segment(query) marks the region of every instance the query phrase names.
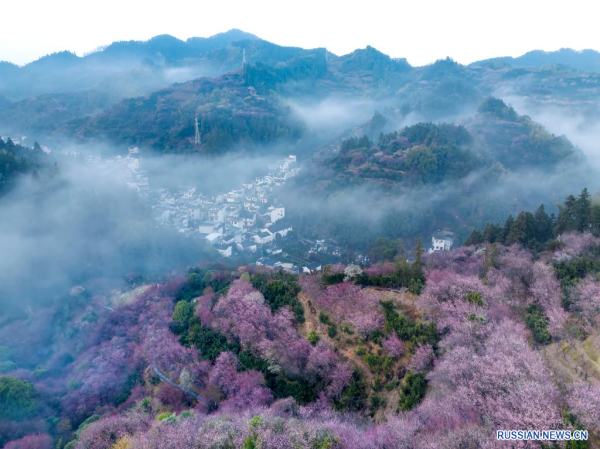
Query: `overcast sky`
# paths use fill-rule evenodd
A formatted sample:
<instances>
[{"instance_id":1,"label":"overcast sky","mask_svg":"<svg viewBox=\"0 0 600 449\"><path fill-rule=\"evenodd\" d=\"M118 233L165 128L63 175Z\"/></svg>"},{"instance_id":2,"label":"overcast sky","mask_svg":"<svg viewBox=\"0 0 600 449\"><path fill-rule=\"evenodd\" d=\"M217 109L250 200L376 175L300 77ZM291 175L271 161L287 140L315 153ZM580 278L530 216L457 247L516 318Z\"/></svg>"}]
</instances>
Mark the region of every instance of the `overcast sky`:
<instances>
[{"instance_id":1,"label":"overcast sky","mask_svg":"<svg viewBox=\"0 0 600 449\"><path fill-rule=\"evenodd\" d=\"M80 55L100 46L119 40L145 40L160 34L170 34L182 39L194 36L206 37L235 27L281 45L309 48L324 47L339 55L370 45L393 57L405 57L412 65L422 65L450 55L461 64L496 56L518 56L532 49L555 50L563 47L600 49L600 35L597 31L598 12L593 0L503 0L379 0L359 1L295 0L167 0L106 0L93 2L86 0L4 0L2 4L2 22L0 26L0 59L23 64L55 51L70 50Z\"/></svg>"}]
</instances>

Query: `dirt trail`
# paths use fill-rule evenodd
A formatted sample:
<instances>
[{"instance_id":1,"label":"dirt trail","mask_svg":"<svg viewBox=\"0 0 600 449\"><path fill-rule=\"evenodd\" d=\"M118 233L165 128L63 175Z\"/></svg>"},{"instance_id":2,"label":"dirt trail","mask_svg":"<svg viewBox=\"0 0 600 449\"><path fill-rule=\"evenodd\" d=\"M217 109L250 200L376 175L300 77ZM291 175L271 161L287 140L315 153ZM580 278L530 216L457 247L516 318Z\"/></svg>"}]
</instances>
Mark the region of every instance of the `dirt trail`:
<instances>
[{"instance_id":1,"label":"dirt trail","mask_svg":"<svg viewBox=\"0 0 600 449\"><path fill-rule=\"evenodd\" d=\"M579 380L586 380L592 382L600 382L600 332L596 332L583 341L572 339L569 341L562 341L551 344L542 350L542 352L555 373L557 381L563 387Z\"/></svg>"}]
</instances>

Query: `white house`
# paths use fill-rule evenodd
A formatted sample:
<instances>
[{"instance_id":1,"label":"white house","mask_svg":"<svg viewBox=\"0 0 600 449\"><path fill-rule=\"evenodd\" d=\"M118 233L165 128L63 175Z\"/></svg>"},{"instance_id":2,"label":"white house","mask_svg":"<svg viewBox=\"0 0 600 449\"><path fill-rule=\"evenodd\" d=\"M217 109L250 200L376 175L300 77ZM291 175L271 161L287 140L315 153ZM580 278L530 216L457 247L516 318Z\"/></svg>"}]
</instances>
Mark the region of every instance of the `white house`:
<instances>
[{"instance_id":1,"label":"white house","mask_svg":"<svg viewBox=\"0 0 600 449\"><path fill-rule=\"evenodd\" d=\"M259 244L264 244L269 243L273 241L275 236L271 233L266 231L267 230L262 230L261 232L253 236L254 241Z\"/></svg>"},{"instance_id":2,"label":"white house","mask_svg":"<svg viewBox=\"0 0 600 449\"><path fill-rule=\"evenodd\" d=\"M208 217L209 221L212 221L222 223L225 221L227 215L227 211L225 207L220 207L217 206L210 208L208 212Z\"/></svg>"},{"instance_id":3,"label":"white house","mask_svg":"<svg viewBox=\"0 0 600 449\"><path fill-rule=\"evenodd\" d=\"M254 254L257 250L257 243L250 240L236 244L239 251L248 252Z\"/></svg>"},{"instance_id":4,"label":"white house","mask_svg":"<svg viewBox=\"0 0 600 449\"><path fill-rule=\"evenodd\" d=\"M248 228L253 227L256 223L256 214L250 212L246 210L242 210L239 215L239 217L242 221L244 226Z\"/></svg>"},{"instance_id":5,"label":"white house","mask_svg":"<svg viewBox=\"0 0 600 449\"><path fill-rule=\"evenodd\" d=\"M198 232L204 234L210 234L214 232L219 228L219 224L211 221L206 221L202 223L201 223L198 228Z\"/></svg>"},{"instance_id":6,"label":"white house","mask_svg":"<svg viewBox=\"0 0 600 449\"><path fill-rule=\"evenodd\" d=\"M322 267L321 263L316 262L312 262L307 265L302 267L302 270L304 274L310 274L316 272L321 271Z\"/></svg>"},{"instance_id":7,"label":"white house","mask_svg":"<svg viewBox=\"0 0 600 449\"><path fill-rule=\"evenodd\" d=\"M223 236L222 234L218 233L209 233L205 238L208 244L213 245L217 245L221 244Z\"/></svg>"},{"instance_id":8,"label":"white house","mask_svg":"<svg viewBox=\"0 0 600 449\"><path fill-rule=\"evenodd\" d=\"M269 206L266 213L263 216L268 217L271 222L274 223L281 219L285 218L285 207L281 207Z\"/></svg>"},{"instance_id":9,"label":"white house","mask_svg":"<svg viewBox=\"0 0 600 449\"><path fill-rule=\"evenodd\" d=\"M273 234L274 235L278 235L282 237L285 237L288 233L292 231L293 229L292 225L287 223L277 223L270 226L267 230L268 232Z\"/></svg>"},{"instance_id":10,"label":"white house","mask_svg":"<svg viewBox=\"0 0 600 449\"><path fill-rule=\"evenodd\" d=\"M454 233L450 231L446 230L442 230L437 232L432 235L432 248L430 248L428 252L431 253L435 251L448 251L452 248L454 241Z\"/></svg>"},{"instance_id":11,"label":"white house","mask_svg":"<svg viewBox=\"0 0 600 449\"><path fill-rule=\"evenodd\" d=\"M215 245L215 249L218 251L221 256L226 257L230 257L232 254L232 246L230 245Z\"/></svg>"}]
</instances>

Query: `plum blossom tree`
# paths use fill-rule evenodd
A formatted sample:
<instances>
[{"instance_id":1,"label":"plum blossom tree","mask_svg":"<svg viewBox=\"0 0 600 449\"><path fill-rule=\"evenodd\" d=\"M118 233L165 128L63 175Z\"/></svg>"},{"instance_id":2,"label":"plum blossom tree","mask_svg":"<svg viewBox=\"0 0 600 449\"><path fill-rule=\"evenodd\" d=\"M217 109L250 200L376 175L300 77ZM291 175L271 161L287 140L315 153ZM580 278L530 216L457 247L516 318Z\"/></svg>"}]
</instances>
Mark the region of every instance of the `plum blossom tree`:
<instances>
[{"instance_id":1,"label":"plum blossom tree","mask_svg":"<svg viewBox=\"0 0 600 449\"><path fill-rule=\"evenodd\" d=\"M28 435L17 440L12 441L8 443L3 447L6 449L52 449L54 446L53 441L51 436L47 434L35 434L31 435Z\"/></svg>"},{"instance_id":2,"label":"plum blossom tree","mask_svg":"<svg viewBox=\"0 0 600 449\"><path fill-rule=\"evenodd\" d=\"M594 430L596 432L600 431L600 386L579 382L569 389L567 400L572 412L573 412L586 429Z\"/></svg>"},{"instance_id":3,"label":"plum blossom tree","mask_svg":"<svg viewBox=\"0 0 600 449\"><path fill-rule=\"evenodd\" d=\"M82 432L77 441L75 449L104 449L109 448L121 438L139 432L149 429L149 418L142 415L135 414L130 416L119 415L115 415L102 419L91 424Z\"/></svg>"},{"instance_id":4,"label":"plum blossom tree","mask_svg":"<svg viewBox=\"0 0 600 449\"><path fill-rule=\"evenodd\" d=\"M412 357L407 367L411 371L415 372L415 373L429 369L432 365L434 360L433 347L429 344L425 345L419 345L415 353Z\"/></svg>"},{"instance_id":5,"label":"plum blossom tree","mask_svg":"<svg viewBox=\"0 0 600 449\"><path fill-rule=\"evenodd\" d=\"M221 403L221 409L229 411L241 411L269 405L273 401L273 396L270 390L264 386L264 378L261 373L253 370L241 372L237 372L238 360L236 356L229 352L222 352L216 360L209 376L209 382L218 386L227 397L227 399Z\"/></svg>"},{"instance_id":6,"label":"plum blossom tree","mask_svg":"<svg viewBox=\"0 0 600 449\"><path fill-rule=\"evenodd\" d=\"M436 322L439 330L443 332L449 332L456 329L471 316L481 316L485 311L485 287L479 278L475 276L467 276L447 271L432 271L429 276L423 293L419 301L423 308Z\"/></svg>"},{"instance_id":7,"label":"plum blossom tree","mask_svg":"<svg viewBox=\"0 0 600 449\"><path fill-rule=\"evenodd\" d=\"M594 236L590 233L567 233L559 236L558 240L564 245L553 253L553 260L558 262L565 261L569 261L578 257L579 257L592 247L600 245L600 239Z\"/></svg>"},{"instance_id":8,"label":"plum blossom tree","mask_svg":"<svg viewBox=\"0 0 600 449\"><path fill-rule=\"evenodd\" d=\"M393 357L401 357L404 352L404 345L402 341L397 337L396 333L391 333L382 343L383 348L387 353Z\"/></svg>"},{"instance_id":9,"label":"plum blossom tree","mask_svg":"<svg viewBox=\"0 0 600 449\"><path fill-rule=\"evenodd\" d=\"M560 333L568 317L562 306L562 301L560 285L552 268L542 262L536 262L533 267L533 273L534 279L531 287L531 291L534 302L537 302L542 308L549 321L549 330L552 336L556 336Z\"/></svg>"},{"instance_id":10,"label":"plum blossom tree","mask_svg":"<svg viewBox=\"0 0 600 449\"><path fill-rule=\"evenodd\" d=\"M329 286L318 295L315 299L318 306L332 315L337 322L347 322L356 327L360 334L364 337L382 326L384 322L383 312L380 306L378 297L367 290L350 282L345 282L338 284Z\"/></svg>"},{"instance_id":11,"label":"plum blossom tree","mask_svg":"<svg viewBox=\"0 0 600 449\"><path fill-rule=\"evenodd\" d=\"M479 345L458 346L450 350L442 359L438 361L434 370L428 374L433 397L437 397L442 411L446 407L476 413L480 421L489 423L488 431L504 428L559 428L563 426L559 406L559 393L550 376L541 356L529 347L527 341L527 334L524 326L509 319L505 319L497 323L487 323L487 338Z\"/></svg>"},{"instance_id":12,"label":"plum blossom tree","mask_svg":"<svg viewBox=\"0 0 600 449\"><path fill-rule=\"evenodd\" d=\"M570 294L573 300L573 308L580 312L580 322L585 329L592 331L598 322L600 315L600 285L594 277L588 276L581 282L571 289Z\"/></svg>"}]
</instances>

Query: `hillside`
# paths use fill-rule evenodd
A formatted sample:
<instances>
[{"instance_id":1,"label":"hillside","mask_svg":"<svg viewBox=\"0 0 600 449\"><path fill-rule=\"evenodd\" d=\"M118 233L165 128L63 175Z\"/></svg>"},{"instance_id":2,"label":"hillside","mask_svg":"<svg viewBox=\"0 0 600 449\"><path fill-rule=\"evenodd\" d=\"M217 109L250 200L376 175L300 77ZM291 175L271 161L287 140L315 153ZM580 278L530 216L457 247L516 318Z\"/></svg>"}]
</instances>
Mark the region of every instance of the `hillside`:
<instances>
[{"instance_id":1,"label":"hillside","mask_svg":"<svg viewBox=\"0 0 600 449\"><path fill-rule=\"evenodd\" d=\"M565 234L535 261L530 253L519 246L479 245L423 257L417 248L415 262L385 262L362 270L356 266L327 266L323 273L300 276L245 267L237 269L191 268L186 278L175 278L164 284L142 284L107 297L93 294L99 288L91 283L74 287L44 326L36 314L3 327L1 336L14 348L0 350L3 389L21 394L0 396L3 407L0 424L2 438L18 439L36 429L39 438L60 439L70 448L138 447L142 442L164 447L167 442L187 449L214 440L217 446L290 442L309 448L319 443L334 448L364 447L368 448L409 447L424 444L445 449L449 440L482 444L494 441L496 428L523 426L589 430L594 442L600 427L592 408L597 406L600 372L596 365L597 303L598 239L590 234ZM32 351L16 351L21 347L35 348L50 337L56 344L41 360ZM568 266L579 266L582 259L592 261L572 279ZM24 334L24 323L36 324L37 332ZM58 324L71 332L55 334L51 327ZM352 412L341 422L337 412Z\"/></svg>"},{"instance_id":2,"label":"hillside","mask_svg":"<svg viewBox=\"0 0 600 449\"><path fill-rule=\"evenodd\" d=\"M412 242L445 227L455 231L460 242L466 239L474 227L481 227L487 222L499 221L524 209L531 210L543 203L553 210L558 201L573 191L575 184L582 188L594 178L581 152L563 136L555 136L527 117L521 116L500 100L488 98L479 105L479 112L457 124L420 123L387 133L370 132L361 136L360 132L372 130L374 122L385 122L385 116L376 114L370 122L361 127L358 135L341 140L317 153L286 191L286 203L301 235L326 236L340 244L360 251L370 247L381 235L393 240L399 237ZM303 200L296 199L296 191L303 191ZM387 122L393 122L392 114Z\"/></svg>"},{"instance_id":3,"label":"hillside","mask_svg":"<svg viewBox=\"0 0 600 449\"><path fill-rule=\"evenodd\" d=\"M267 96L259 95L254 87L246 81L247 74L237 72L217 78L203 78L156 91L144 97L125 100L101 113L68 123L64 129L86 143L105 139L125 145L143 145L161 152L177 152L195 150L207 153L220 152L236 144L270 143L282 139L298 138L302 130L302 124L294 122L289 112L275 100ZM202 144L194 149L194 119L199 119Z\"/></svg>"}]
</instances>

